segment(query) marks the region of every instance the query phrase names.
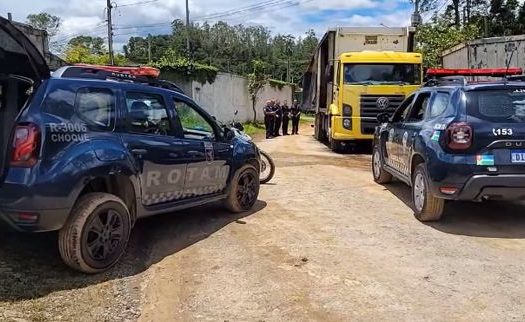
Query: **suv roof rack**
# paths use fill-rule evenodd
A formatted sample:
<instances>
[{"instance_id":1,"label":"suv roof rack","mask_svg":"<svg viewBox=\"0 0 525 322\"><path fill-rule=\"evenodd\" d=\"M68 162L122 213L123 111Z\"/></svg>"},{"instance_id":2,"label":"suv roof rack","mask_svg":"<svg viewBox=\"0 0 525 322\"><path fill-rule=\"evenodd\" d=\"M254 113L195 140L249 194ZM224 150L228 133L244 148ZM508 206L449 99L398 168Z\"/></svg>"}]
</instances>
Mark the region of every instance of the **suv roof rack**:
<instances>
[{"instance_id":1,"label":"suv roof rack","mask_svg":"<svg viewBox=\"0 0 525 322\"><path fill-rule=\"evenodd\" d=\"M446 76L444 77L435 78L428 80L425 84L424 82L423 87L445 86L466 86L468 83L466 77L462 76Z\"/></svg>"},{"instance_id":2,"label":"suv roof rack","mask_svg":"<svg viewBox=\"0 0 525 322\"><path fill-rule=\"evenodd\" d=\"M180 93L185 94L183 90L179 86L172 82L158 79L160 72L157 68L149 67L127 67L111 66L97 65L77 64L77 65L62 67L53 74L54 77L65 78L79 78L90 79L107 80L121 82L135 83L172 90Z\"/></svg>"}]
</instances>

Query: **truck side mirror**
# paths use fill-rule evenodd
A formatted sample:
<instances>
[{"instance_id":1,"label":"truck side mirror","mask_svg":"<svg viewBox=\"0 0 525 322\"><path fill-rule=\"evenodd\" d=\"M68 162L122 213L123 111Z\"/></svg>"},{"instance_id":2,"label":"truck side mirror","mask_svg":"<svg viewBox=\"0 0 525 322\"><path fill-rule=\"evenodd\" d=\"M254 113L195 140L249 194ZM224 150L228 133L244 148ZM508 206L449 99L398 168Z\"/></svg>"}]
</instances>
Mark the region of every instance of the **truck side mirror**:
<instances>
[{"instance_id":1,"label":"truck side mirror","mask_svg":"<svg viewBox=\"0 0 525 322\"><path fill-rule=\"evenodd\" d=\"M390 122L390 117L389 113L381 113L377 115L377 119L379 123L386 123Z\"/></svg>"}]
</instances>

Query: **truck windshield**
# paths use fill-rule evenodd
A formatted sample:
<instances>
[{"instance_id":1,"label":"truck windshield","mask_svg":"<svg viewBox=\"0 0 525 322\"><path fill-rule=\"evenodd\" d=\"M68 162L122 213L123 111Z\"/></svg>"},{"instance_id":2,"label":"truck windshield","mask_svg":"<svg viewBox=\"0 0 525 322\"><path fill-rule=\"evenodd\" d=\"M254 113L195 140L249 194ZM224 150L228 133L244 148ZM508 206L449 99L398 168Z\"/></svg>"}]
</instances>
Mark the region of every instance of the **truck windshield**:
<instances>
[{"instance_id":1,"label":"truck windshield","mask_svg":"<svg viewBox=\"0 0 525 322\"><path fill-rule=\"evenodd\" d=\"M421 72L420 65L416 64L345 64L344 69L344 80L345 84L355 85L360 84L374 85L387 84L406 84L417 85L421 84Z\"/></svg>"}]
</instances>

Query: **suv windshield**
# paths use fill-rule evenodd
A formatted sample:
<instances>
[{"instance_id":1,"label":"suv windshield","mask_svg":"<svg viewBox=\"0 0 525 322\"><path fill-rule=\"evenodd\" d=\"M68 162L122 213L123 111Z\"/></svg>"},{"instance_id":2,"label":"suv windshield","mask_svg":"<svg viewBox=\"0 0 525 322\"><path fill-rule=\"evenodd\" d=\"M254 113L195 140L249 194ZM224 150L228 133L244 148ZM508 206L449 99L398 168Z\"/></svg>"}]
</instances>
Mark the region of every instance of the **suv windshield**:
<instances>
[{"instance_id":1,"label":"suv windshield","mask_svg":"<svg viewBox=\"0 0 525 322\"><path fill-rule=\"evenodd\" d=\"M345 84L396 84L413 84L417 85L421 84L421 72L420 65L416 64L345 64L344 69L344 80Z\"/></svg>"},{"instance_id":2,"label":"suv windshield","mask_svg":"<svg viewBox=\"0 0 525 322\"><path fill-rule=\"evenodd\" d=\"M468 92L466 93L467 105L467 111L469 115L481 119L494 122L508 123L525 122L525 88L506 88L502 89L486 90Z\"/></svg>"}]
</instances>

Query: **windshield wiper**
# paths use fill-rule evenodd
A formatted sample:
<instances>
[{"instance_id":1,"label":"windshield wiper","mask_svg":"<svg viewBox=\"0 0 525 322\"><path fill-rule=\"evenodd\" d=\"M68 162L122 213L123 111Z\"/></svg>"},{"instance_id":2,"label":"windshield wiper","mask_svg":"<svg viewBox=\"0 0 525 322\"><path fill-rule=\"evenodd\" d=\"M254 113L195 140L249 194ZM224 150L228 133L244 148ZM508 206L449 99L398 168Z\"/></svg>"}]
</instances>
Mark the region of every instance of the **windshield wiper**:
<instances>
[{"instance_id":1,"label":"windshield wiper","mask_svg":"<svg viewBox=\"0 0 525 322\"><path fill-rule=\"evenodd\" d=\"M393 84L404 85L408 85L412 84L410 82L402 81L384 81L380 83L383 84Z\"/></svg>"}]
</instances>

